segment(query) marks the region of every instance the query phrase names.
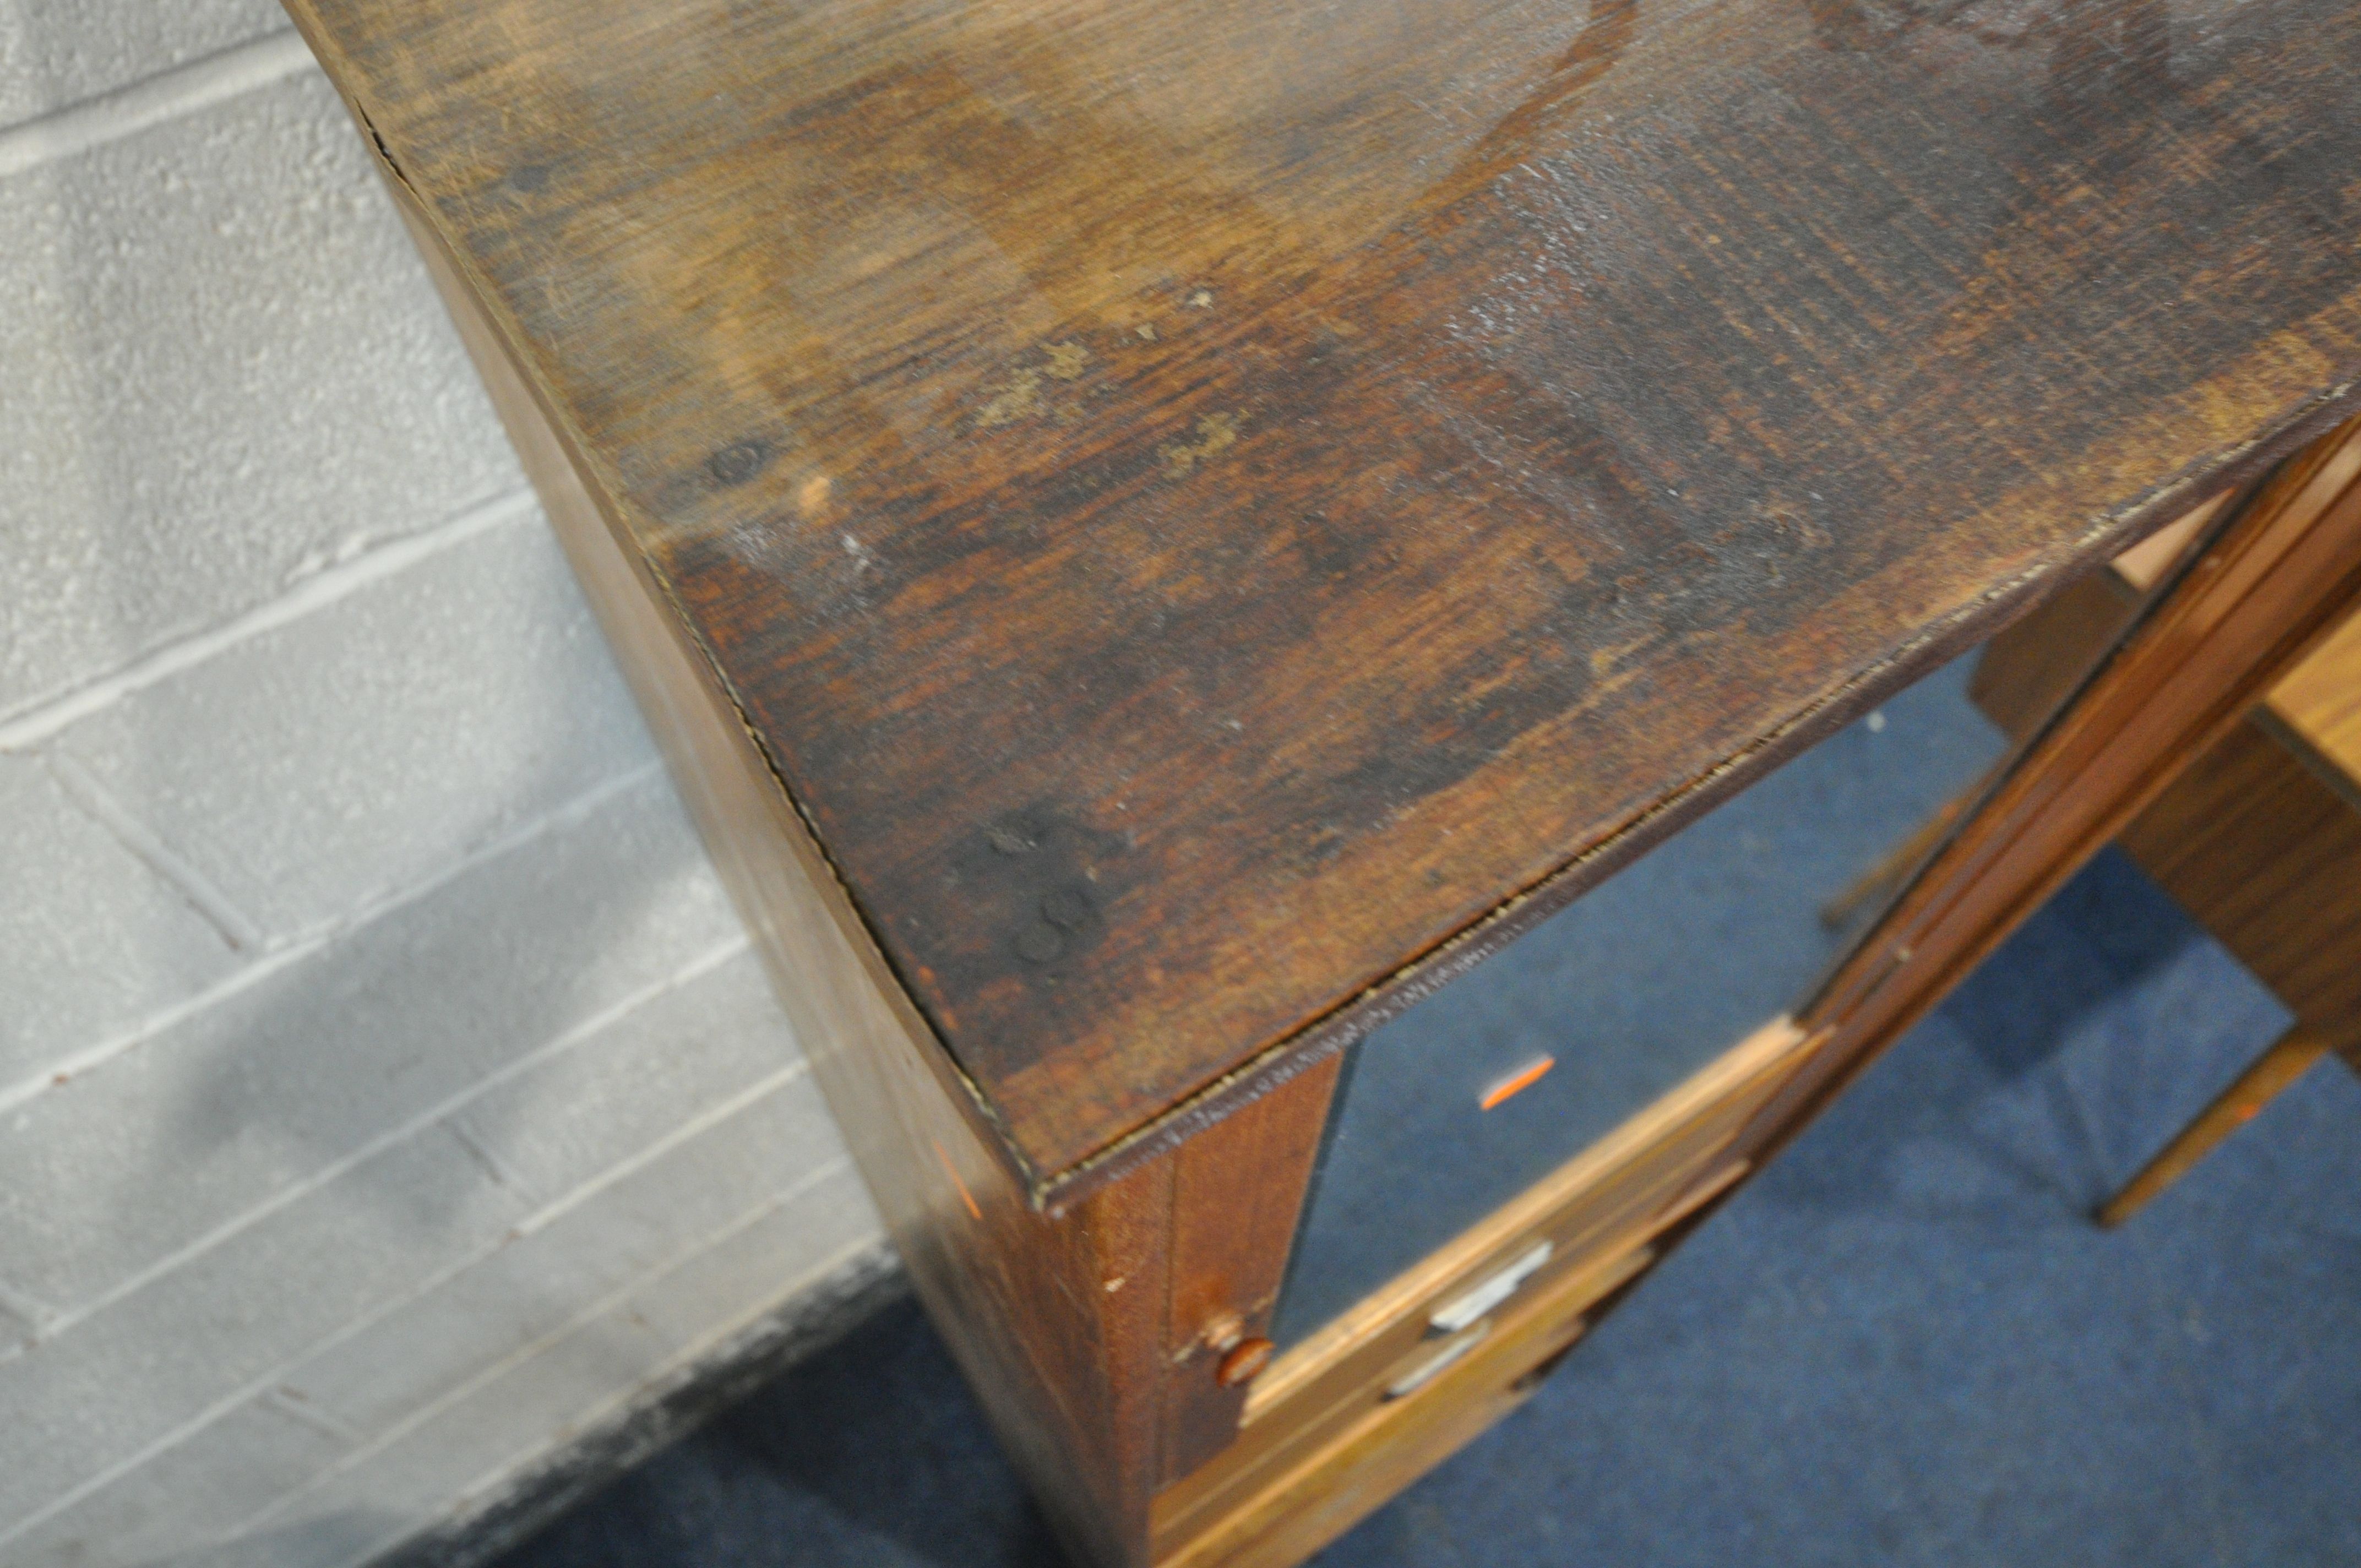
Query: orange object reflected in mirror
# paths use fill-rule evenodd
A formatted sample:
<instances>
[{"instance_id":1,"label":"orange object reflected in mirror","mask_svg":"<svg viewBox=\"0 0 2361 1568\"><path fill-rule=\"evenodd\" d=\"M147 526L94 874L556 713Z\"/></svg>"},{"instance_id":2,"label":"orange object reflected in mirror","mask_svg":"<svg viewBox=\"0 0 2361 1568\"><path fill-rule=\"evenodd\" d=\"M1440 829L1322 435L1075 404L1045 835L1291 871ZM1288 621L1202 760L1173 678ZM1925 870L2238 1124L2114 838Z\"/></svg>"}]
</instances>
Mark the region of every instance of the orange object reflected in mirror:
<instances>
[{"instance_id":1,"label":"orange object reflected in mirror","mask_svg":"<svg viewBox=\"0 0 2361 1568\"><path fill-rule=\"evenodd\" d=\"M1554 1066L1554 1056L1544 1056L1489 1087L1479 1099L1479 1108L1488 1112L1536 1082Z\"/></svg>"}]
</instances>

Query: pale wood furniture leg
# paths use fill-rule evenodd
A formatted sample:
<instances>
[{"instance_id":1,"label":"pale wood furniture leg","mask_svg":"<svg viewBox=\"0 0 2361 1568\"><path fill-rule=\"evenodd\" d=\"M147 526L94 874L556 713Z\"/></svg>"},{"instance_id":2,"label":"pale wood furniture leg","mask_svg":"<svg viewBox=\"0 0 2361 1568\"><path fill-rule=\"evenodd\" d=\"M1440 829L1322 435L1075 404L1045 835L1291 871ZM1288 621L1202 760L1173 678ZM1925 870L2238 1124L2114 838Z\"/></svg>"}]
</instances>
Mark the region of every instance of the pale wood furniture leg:
<instances>
[{"instance_id":1,"label":"pale wood furniture leg","mask_svg":"<svg viewBox=\"0 0 2361 1568\"><path fill-rule=\"evenodd\" d=\"M2361 422L2353 422L2283 466L2135 626L2126 641L2063 712L2037 729L1994 786L1806 1007L1798 1022L1832 1041L1763 1113L1780 1144L1928 1010L2068 879L2231 732L2279 679L2334 632L2361 598Z\"/></svg>"},{"instance_id":2,"label":"pale wood furniture leg","mask_svg":"<svg viewBox=\"0 0 2361 1568\"><path fill-rule=\"evenodd\" d=\"M2299 1024L2283 1033L2268 1049L2140 1170L2132 1180L2096 1212L2099 1223L2111 1228L2119 1225L2177 1181L2232 1133L2258 1114L2268 1103L2302 1076L2331 1047L2328 1040Z\"/></svg>"}]
</instances>

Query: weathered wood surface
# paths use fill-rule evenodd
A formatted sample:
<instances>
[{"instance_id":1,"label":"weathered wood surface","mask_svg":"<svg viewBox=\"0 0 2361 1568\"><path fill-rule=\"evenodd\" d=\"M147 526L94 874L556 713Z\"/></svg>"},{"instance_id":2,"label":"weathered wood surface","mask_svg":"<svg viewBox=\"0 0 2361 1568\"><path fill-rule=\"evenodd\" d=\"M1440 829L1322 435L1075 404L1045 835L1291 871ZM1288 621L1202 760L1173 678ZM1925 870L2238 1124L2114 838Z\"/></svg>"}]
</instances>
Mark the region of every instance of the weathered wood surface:
<instances>
[{"instance_id":1,"label":"weathered wood surface","mask_svg":"<svg viewBox=\"0 0 2361 1568\"><path fill-rule=\"evenodd\" d=\"M1424 0L1417 5L667 0L290 0L299 22L442 236L744 715L925 1018L981 1091L1036 1194L1231 1073L1284 1073L1312 1025L1514 901L1732 785L2015 597L2189 505L2263 443L2321 424L2361 363L2361 10L2345 0Z\"/></svg>"}]
</instances>

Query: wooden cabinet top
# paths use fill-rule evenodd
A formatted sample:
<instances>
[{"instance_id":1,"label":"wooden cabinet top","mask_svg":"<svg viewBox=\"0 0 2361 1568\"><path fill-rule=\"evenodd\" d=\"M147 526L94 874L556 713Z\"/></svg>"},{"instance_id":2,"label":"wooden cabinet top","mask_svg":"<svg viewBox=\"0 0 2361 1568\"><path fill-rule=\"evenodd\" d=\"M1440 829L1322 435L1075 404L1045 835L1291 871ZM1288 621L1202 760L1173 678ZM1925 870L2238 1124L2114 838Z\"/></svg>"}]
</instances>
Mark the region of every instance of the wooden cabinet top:
<instances>
[{"instance_id":1,"label":"wooden cabinet top","mask_svg":"<svg viewBox=\"0 0 2361 1568\"><path fill-rule=\"evenodd\" d=\"M2112 549L2327 422L2361 364L2361 10L2346 0L291 0L299 21L399 178L420 200L608 509L724 682L895 971L1035 1179L1075 1172L1252 1086L1606 868L1993 624L2051 575Z\"/></svg>"}]
</instances>

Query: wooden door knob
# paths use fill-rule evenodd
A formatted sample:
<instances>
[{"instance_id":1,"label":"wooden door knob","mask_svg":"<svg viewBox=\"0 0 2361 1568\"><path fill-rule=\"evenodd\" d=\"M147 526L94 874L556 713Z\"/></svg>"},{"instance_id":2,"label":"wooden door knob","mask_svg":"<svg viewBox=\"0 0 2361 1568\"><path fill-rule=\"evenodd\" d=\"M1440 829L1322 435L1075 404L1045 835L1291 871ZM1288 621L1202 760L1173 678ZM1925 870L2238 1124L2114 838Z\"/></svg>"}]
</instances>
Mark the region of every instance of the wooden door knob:
<instances>
[{"instance_id":1,"label":"wooden door knob","mask_svg":"<svg viewBox=\"0 0 2361 1568\"><path fill-rule=\"evenodd\" d=\"M1241 1340L1224 1354L1217 1367L1215 1376L1218 1385L1224 1387L1235 1387L1249 1381L1262 1371L1271 1359L1275 1350L1273 1343L1267 1338L1252 1337Z\"/></svg>"}]
</instances>

